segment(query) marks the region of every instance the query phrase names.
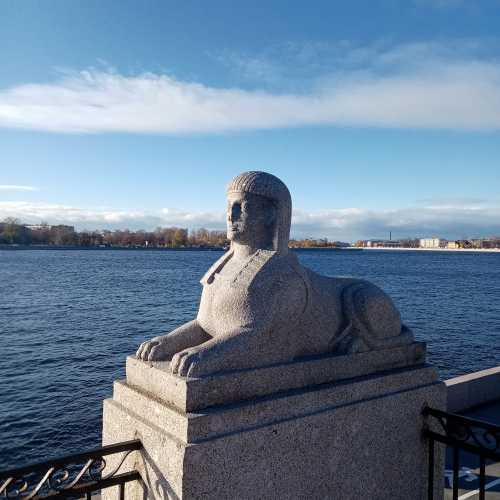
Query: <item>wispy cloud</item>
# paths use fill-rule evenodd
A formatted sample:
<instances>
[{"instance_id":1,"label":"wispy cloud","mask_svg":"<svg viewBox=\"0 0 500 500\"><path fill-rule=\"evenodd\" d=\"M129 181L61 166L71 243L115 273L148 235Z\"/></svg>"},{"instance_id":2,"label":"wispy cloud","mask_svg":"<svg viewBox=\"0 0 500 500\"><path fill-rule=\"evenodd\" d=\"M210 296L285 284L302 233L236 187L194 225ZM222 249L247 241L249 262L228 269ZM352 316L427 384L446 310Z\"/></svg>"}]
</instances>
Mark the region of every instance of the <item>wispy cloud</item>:
<instances>
[{"instance_id":1,"label":"wispy cloud","mask_svg":"<svg viewBox=\"0 0 500 500\"><path fill-rule=\"evenodd\" d=\"M227 68L242 81L257 82L270 88L301 89L300 94L306 88L313 88L326 81L329 85L351 79L394 77L405 75L415 76L434 72L437 68L445 68L480 63L498 64L499 38L458 38L412 42L401 44L394 44L388 39L381 39L368 44L360 44L350 40L324 41L289 42L272 45L256 54L246 54L227 50L212 55L213 59Z\"/></svg>"},{"instance_id":2,"label":"wispy cloud","mask_svg":"<svg viewBox=\"0 0 500 500\"><path fill-rule=\"evenodd\" d=\"M416 200L416 204L429 208L434 208L479 209L485 208L490 205L489 199L470 197L466 196L460 197L436 197L424 198Z\"/></svg>"},{"instance_id":3,"label":"wispy cloud","mask_svg":"<svg viewBox=\"0 0 500 500\"><path fill-rule=\"evenodd\" d=\"M25 192L29 191L33 192L34 191L39 191L39 188L34 186L20 185L7 185L3 184L5 185L0 185L0 191L21 191Z\"/></svg>"},{"instance_id":4,"label":"wispy cloud","mask_svg":"<svg viewBox=\"0 0 500 500\"><path fill-rule=\"evenodd\" d=\"M151 229L157 226L178 226L195 228L204 227L223 227L225 218L223 211L219 212L197 212L168 208L155 211L112 209L105 207L76 207L64 204L20 201L0 201L0 220L10 217L14 217L26 223L37 223L44 221L54 224L58 223L74 225L81 229Z\"/></svg>"},{"instance_id":5,"label":"wispy cloud","mask_svg":"<svg viewBox=\"0 0 500 500\"><path fill-rule=\"evenodd\" d=\"M150 73L134 76L127 76L105 71L83 71L47 84L25 84L0 91L0 127L32 129L64 133L91 133L114 132L175 134L206 133L319 125L466 130L500 130L500 62L483 54L484 48L473 41L457 43L422 43L388 47L382 43L359 48L348 42L333 44L291 46L289 68L294 61L307 61L306 67L317 67L314 78L300 91L283 88L271 90L263 84L260 88L219 88L178 80L167 75ZM238 61L239 66L261 80L273 72L273 62L256 59L252 61Z\"/></svg>"},{"instance_id":6,"label":"wispy cloud","mask_svg":"<svg viewBox=\"0 0 500 500\"><path fill-rule=\"evenodd\" d=\"M418 7L429 7L437 9L451 9L461 7L467 4L464 0L413 0L414 4Z\"/></svg>"},{"instance_id":7,"label":"wispy cloud","mask_svg":"<svg viewBox=\"0 0 500 500\"><path fill-rule=\"evenodd\" d=\"M448 238L500 235L500 206L483 203L473 206L447 206L431 203L426 205L394 210L373 210L354 208L332 209L320 211L293 210L292 234L297 237L327 237L331 239L354 240L361 238L386 238L391 230L395 238L437 235ZM145 211L121 210L95 207L91 208L74 207L60 204L21 202L0 202L0 220L9 217L15 217L27 223L38 223L42 221L75 225L78 229L142 229L151 230L158 226L178 226L192 228L224 229L225 225L225 217L223 211L198 212L168 208L156 211Z\"/></svg>"}]
</instances>

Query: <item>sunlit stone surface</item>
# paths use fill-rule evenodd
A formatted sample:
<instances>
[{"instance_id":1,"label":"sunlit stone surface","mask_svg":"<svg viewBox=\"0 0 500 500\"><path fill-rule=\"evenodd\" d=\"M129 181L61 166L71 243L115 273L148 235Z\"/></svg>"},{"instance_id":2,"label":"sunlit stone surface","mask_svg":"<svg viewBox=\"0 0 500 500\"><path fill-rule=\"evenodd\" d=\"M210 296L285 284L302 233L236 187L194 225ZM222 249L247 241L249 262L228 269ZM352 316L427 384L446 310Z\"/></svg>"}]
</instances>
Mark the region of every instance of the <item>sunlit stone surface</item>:
<instances>
[{"instance_id":1,"label":"sunlit stone surface","mask_svg":"<svg viewBox=\"0 0 500 500\"><path fill-rule=\"evenodd\" d=\"M140 437L145 447L125 464L140 471L144 484L126 486L130 498L243 499L424 499L427 493L427 442L421 437L425 422L421 411L426 405L446 409L446 391L434 368L425 363L426 350L401 323L400 316L389 297L372 284L361 280L322 277L304 268L287 249L291 211L290 195L284 183L269 174L250 172L234 178L228 189L228 234L232 242L230 251L212 266L202 280L203 292L197 318L166 335L141 344L136 357L127 358L127 380L115 382L113 398L104 402L103 444L107 444ZM442 455L436 452L436 499L442 498ZM110 490L103 495L110 499L118 494Z\"/></svg>"},{"instance_id":2,"label":"sunlit stone surface","mask_svg":"<svg viewBox=\"0 0 500 500\"><path fill-rule=\"evenodd\" d=\"M263 172L246 172L233 179L227 190L227 213L228 237L231 241L231 248L208 271L202 279L203 291L197 318L181 326L172 332L142 344L137 353L138 357L146 361L172 360L171 371L180 375L196 377L235 369L254 368L291 361L301 357L329 353L355 353L410 344L413 340L412 334L401 322L400 316L390 298L376 286L363 280L347 278L327 278L301 266L295 255L288 251L292 204L290 194L284 183L274 176Z\"/></svg>"}]
</instances>

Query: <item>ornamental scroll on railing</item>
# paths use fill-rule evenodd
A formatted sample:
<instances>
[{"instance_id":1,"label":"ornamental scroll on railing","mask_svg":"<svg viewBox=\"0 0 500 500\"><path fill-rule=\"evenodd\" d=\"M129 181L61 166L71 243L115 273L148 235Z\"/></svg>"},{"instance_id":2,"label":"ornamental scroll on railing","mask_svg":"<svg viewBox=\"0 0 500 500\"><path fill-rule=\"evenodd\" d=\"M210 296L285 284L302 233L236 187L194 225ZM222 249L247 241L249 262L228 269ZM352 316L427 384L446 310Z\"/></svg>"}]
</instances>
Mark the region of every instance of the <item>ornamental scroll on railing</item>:
<instances>
[{"instance_id":1,"label":"ornamental scroll on railing","mask_svg":"<svg viewBox=\"0 0 500 500\"><path fill-rule=\"evenodd\" d=\"M485 500L486 483L485 485L487 460L494 461L500 461L500 426L483 421L427 407L423 411L424 416L433 418L428 421L424 434L430 440L429 451L429 472L428 499L432 500L434 493L434 443L438 442L446 445L452 449L453 465L453 475L451 483L453 491L452 496L453 500L459 499L459 480L460 450L476 455L479 462L479 488L477 492L480 500ZM431 429L431 422L435 423Z\"/></svg>"},{"instance_id":2,"label":"ornamental scroll on railing","mask_svg":"<svg viewBox=\"0 0 500 500\"><path fill-rule=\"evenodd\" d=\"M112 486L119 486L120 498L124 498L124 483L141 479L137 471L121 472L121 468L129 455L134 451L142 449L142 443L138 440L134 440L107 446L94 450L57 459L0 472L0 498L23 500L50 498L85 497L90 500L91 493ZM118 458L113 456L113 467L107 467L106 457L119 454Z\"/></svg>"}]
</instances>

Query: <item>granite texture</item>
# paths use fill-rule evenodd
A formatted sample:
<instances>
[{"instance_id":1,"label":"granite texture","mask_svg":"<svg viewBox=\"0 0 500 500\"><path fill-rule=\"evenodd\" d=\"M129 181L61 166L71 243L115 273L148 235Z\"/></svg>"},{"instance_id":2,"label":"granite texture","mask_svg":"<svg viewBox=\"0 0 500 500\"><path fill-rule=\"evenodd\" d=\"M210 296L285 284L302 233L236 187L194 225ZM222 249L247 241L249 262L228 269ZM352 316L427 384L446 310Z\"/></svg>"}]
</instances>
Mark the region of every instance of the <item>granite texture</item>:
<instances>
[{"instance_id":1,"label":"granite texture","mask_svg":"<svg viewBox=\"0 0 500 500\"><path fill-rule=\"evenodd\" d=\"M141 415L148 415L148 420L158 427L166 430L186 442L195 443L232 433L292 418L297 418L346 404L351 404L364 399L376 397L414 388L416 379L422 385L433 384L436 379L436 370L427 364L409 369L394 370L389 373L381 373L377 376L366 376L335 383L325 383L312 387L283 391L274 394L232 404L223 404L185 413L177 407L167 403L140 389L129 385L124 381L115 381L113 401Z\"/></svg>"},{"instance_id":2,"label":"granite texture","mask_svg":"<svg viewBox=\"0 0 500 500\"><path fill-rule=\"evenodd\" d=\"M141 472L144 490L139 483L126 487L130 499L322 499L397 498L408 500L425 498L427 481L427 441L421 436L424 426L423 407L445 408L446 388L438 379L436 370L425 364L425 344L414 341L390 298L381 289L360 279L323 277L303 268L288 248L291 214L291 196L284 184L277 177L261 172L246 172L234 178L228 188L227 226L232 248L210 268L201 281L203 288L198 317L165 335L141 344L136 357L127 358L126 381L115 381L113 399L104 402L103 444L139 438L145 449L130 456L125 465ZM443 478L441 450L436 456L436 478ZM443 484L436 480L436 500L441 498ZM106 500L116 499L117 491L105 492Z\"/></svg>"},{"instance_id":3,"label":"granite texture","mask_svg":"<svg viewBox=\"0 0 500 500\"><path fill-rule=\"evenodd\" d=\"M308 386L333 382L374 373L384 370L414 366L425 362L426 349L424 343L415 342L408 345L350 355L339 355L319 356L255 369L239 370L198 378L185 378L172 374L168 362L145 362L132 357L127 358L126 369L127 383L169 404L177 407L182 411L193 411L216 405L247 400L291 389L299 389Z\"/></svg>"},{"instance_id":4,"label":"granite texture","mask_svg":"<svg viewBox=\"0 0 500 500\"><path fill-rule=\"evenodd\" d=\"M203 290L197 318L179 327L169 334L144 342L137 351L137 357L147 361L171 360L169 369L180 376L199 377L233 370L254 368L292 361L300 357L328 353L349 354L406 345L413 342L413 334L402 324L400 315L390 298L376 286L363 280L348 278L330 278L319 275L301 266L294 254L288 251L292 207L290 194L284 183L273 175L262 172L245 172L232 180L227 191L227 233L232 247L208 271L202 279Z\"/></svg>"},{"instance_id":5,"label":"granite texture","mask_svg":"<svg viewBox=\"0 0 500 500\"><path fill-rule=\"evenodd\" d=\"M159 428L149 421L148 415L140 415L111 400L104 400L103 413L103 445L134 439L140 439L143 445L143 451L135 452L120 469L120 473L136 469L141 475L143 483L135 481L126 485L125 498L129 500L158 499L178 499L182 498L184 463L186 444L167 431ZM119 500L118 487L104 489L101 493L103 500ZM110 456L107 460L105 472L112 470L119 460L119 456Z\"/></svg>"},{"instance_id":6,"label":"granite texture","mask_svg":"<svg viewBox=\"0 0 500 500\"><path fill-rule=\"evenodd\" d=\"M148 392L124 382L116 382L112 400L105 401L103 439L104 444L140 437L145 452L137 453L131 466L139 470L144 481L146 498L211 499L265 499L270 498L305 499L402 499L409 500L426 498L427 470L427 442L422 437L424 422L421 412L425 405L443 409L446 405L445 385L437 380L437 372L425 364L278 392L237 403L221 404L187 413ZM128 490L131 499L143 499L144 492L138 484ZM443 476L442 453L439 449L436 459L436 479ZM443 484L437 480L435 499L442 498ZM108 499L116 498L116 492L109 492Z\"/></svg>"}]
</instances>

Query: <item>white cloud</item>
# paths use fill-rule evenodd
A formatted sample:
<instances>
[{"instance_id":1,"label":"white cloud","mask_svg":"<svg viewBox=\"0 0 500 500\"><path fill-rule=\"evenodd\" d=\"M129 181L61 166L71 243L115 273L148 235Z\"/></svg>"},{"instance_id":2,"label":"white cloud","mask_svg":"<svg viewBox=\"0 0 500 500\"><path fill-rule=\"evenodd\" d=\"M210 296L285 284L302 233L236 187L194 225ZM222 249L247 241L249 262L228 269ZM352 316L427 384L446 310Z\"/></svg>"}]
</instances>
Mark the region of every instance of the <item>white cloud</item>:
<instances>
[{"instance_id":1,"label":"white cloud","mask_svg":"<svg viewBox=\"0 0 500 500\"><path fill-rule=\"evenodd\" d=\"M204 227L224 227L224 212L192 212L168 208L156 211L112 209L105 207L75 207L63 204L19 201L0 201L0 220L10 217L16 218L26 223L37 223L44 221L53 224L57 223L74 225L80 229L151 229L157 226L178 226L195 228Z\"/></svg>"},{"instance_id":2,"label":"white cloud","mask_svg":"<svg viewBox=\"0 0 500 500\"><path fill-rule=\"evenodd\" d=\"M0 185L0 191L25 191L23 192L30 191L39 191L39 188L33 186L19 185Z\"/></svg>"},{"instance_id":3,"label":"white cloud","mask_svg":"<svg viewBox=\"0 0 500 500\"><path fill-rule=\"evenodd\" d=\"M357 126L467 130L500 130L500 63L493 58L484 56L484 44L470 40L444 43L431 42L392 46L382 43L366 46L356 46L349 42L339 42L335 44L313 44L288 47L288 68L313 68L314 78L301 86L308 91L285 91L286 85L275 91L265 90L266 84L256 89L210 87L202 84L177 80L167 75L148 73L136 76L125 76L114 72L84 71L49 84L25 84L0 91L0 127L32 129L65 133L90 133L117 132L170 134L205 133L318 125ZM264 81L267 74L281 82L291 74L270 58L233 59L234 64L246 74L252 73L255 79Z\"/></svg>"},{"instance_id":4,"label":"white cloud","mask_svg":"<svg viewBox=\"0 0 500 500\"><path fill-rule=\"evenodd\" d=\"M402 209L389 210L347 209L328 210L321 212L309 213L301 211L294 211L293 227L294 233L302 237L310 237L326 236L333 239L345 239L349 240L373 238L388 238L390 230L394 238L419 237L436 235L442 237L451 239L455 238L500 235L500 207L474 207L438 206L413 207Z\"/></svg>"},{"instance_id":5,"label":"white cloud","mask_svg":"<svg viewBox=\"0 0 500 500\"><path fill-rule=\"evenodd\" d=\"M292 234L296 237L325 237L351 241L361 238L386 238L391 230L394 238L438 235L447 238L500 235L500 206L477 201L463 205L450 201L444 203L434 202L404 209L390 210L372 210L356 208L348 208L317 211L293 210ZM81 208L58 204L0 201L0 220L9 217L15 217L26 223L38 223L42 220L52 224L59 223L75 225L79 229L140 229L151 230L158 226L176 226L192 228L225 229L225 219L223 211L198 212L168 208L152 212L110 209L97 207L89 208Z\"/></svg>"}]
</instances>

